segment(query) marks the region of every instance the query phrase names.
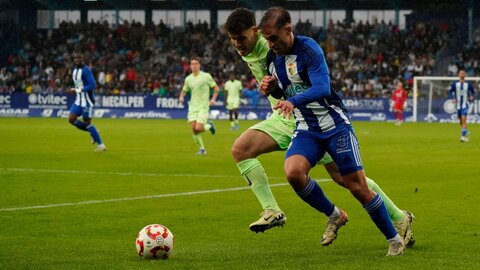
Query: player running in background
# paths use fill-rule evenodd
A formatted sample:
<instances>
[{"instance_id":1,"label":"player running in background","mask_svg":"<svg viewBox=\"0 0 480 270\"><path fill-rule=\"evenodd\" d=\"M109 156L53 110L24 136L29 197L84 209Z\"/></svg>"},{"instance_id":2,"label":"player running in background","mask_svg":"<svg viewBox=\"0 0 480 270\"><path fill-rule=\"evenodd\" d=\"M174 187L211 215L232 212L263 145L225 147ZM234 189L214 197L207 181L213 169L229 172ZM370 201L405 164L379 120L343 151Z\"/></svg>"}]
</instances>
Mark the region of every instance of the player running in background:
<instances>
[{"instance_id":1,"label":"player running in background","mask_svg":"<svg viewBox=\"0 0 480 270\"><path fill-rule=\"evenodd\" d=\"M240 103L240 95L243 89L242 84L239 80L235 79L235 74L231 73L228 81L226 82L224 87L225 91L226 108L229 112L230 128L232 130L238 130L239 128L238 115L238 111Z\"/></svg>"},{"instance_id":2,"label":"player running in background","mask_svg":"<svg viewBox=\"0 0 480 270\"><path fill-rule=\"evenodd\" d=\"M98 145L95 151L99 152L107 150L105 145L104 145L97 129L91 122L94 112L94 108L95 100L93 92L96 86L95 80L91 70L84 62L83 54L77 51L73 56L75 65L72 72L72 76L74 87L69 90L70 93L76 93L76 98L71 107L69 117L69 123L83 131L89 132L93 142ZM83 116L83 122L77 118Z\"/></svg>"},{"instance_id":3,"label":"player running in background","mask_svg":"<svg viewBox=\"0 0 480 270\"><path fill-rule=\"evenodd\" d=\"M267 58L268 73L274 76L266 76L262 81L261 87L268 90L271 86L274 79L288 100L278 100L274 108L287 119L294 115L297 123L296 129L285 157L284 170L290 184L300 198L317 210L328 216L340 216L341 212L330 201L324 194L319 185L308 175L311 168L317 164L327 151L339 167L344 184L362 205L373 221L386 238L389 245L387 256L402 255L405 246L403 239L397 232L390 218L381 196L377 194L368 188L362 164L357 140L352 128L347 111L335 91L330 88L329 72L323 52L320 47L313 39L302 36L294 36L292 28L290 14L283 7L270 8L264 15L259 27L270 48Z\"/></svg>"},{"instance_id":4,"label":"player running in background","mask_svg":"<svg viewBox=\"0 0 480 270\"><path fill-rule=\"evenodd\" d=\"M279 226L285 223L286 217L279 207L269 186L268 179L263 167L257 157L263 154L275 151L285 151L290 143L292 135L295 129L295 120L283 118L274 111L269 118L249 128L237 138L232 147L232 154L242 175L250 186L253 192L261 204L263 209L260 219L250 225L250 229L255 232L262 232L275 226ZM255 16L251 11L245 8L237 8L229 16L225 25L226 30L231 42L243 59L248 65L256 79L260 82L267 73L266 59L269 48L267 42L261 35L256 25ZM368 187L381 195L387 207L390 217L399 233L404 236L405 243L414 244L412 229L413 215L409 212L399 209L372 179L367 178ZM346 214L333 217L327 221L327 227L321 243L328 246L336 238L338 229L346 222ZM345 187L337 165L327 153L318 164L323 164L333 180L338 184ZM270 95L268 97L272 107L276 104L277 100Z\"/></svg>"},{"instance_id":5,"label":"player running in background","mask_svg":"<svg viewBox=\"0 0 480 270\"><path fill-rule=\"evenodd\" d=\"M449 91L449 95L453 100L456 105L458 116L459 122L461 126L461 133L460 142L469 142L469 137L468 139L469 132L467 128L468 102L474 101L474 94L475 94L473 85L470 83L465 81L465 70L459 70L458 74L459 80L451 84Z\"/></svg>"},{"instance_id":6,"label":"player running in background","mask_svg":"<svg viewBox=\"0 0 480 270\"><path fill-rule=\"evenodd\" d=\"M393 91L392 98L392 107L396 120L396 125L401 125L403 121L404 115L404 110L406 106L407 102L407 92L403 87L403 83L399 80L396 85L396 89Z\"/></svg>"},{"instance_id":7,"label":"player running in background","mask_svg":"<svg viewBox=\"0 0 480 270\"><path fill-rule=\"evenodd\" d=\"M188 122L190 123L193 135L193 139L195 143L199 148L198 152L196 154L201 155L205 155L207 154L201 134L206 130L210 131L212 135L215 134L215 128L212 122L208 120L209 116L210 105L214 105L219 92L219 88L209 73L201 71L200 59L195 57L190 60L190 66L192 73L186 77L182 90L179 97L179 102L184 103L184 98L187 93L191 93L191 97L188 106ZM214 92L210 100L210 89L214 88Z\"/></svg>"}]
</instances>

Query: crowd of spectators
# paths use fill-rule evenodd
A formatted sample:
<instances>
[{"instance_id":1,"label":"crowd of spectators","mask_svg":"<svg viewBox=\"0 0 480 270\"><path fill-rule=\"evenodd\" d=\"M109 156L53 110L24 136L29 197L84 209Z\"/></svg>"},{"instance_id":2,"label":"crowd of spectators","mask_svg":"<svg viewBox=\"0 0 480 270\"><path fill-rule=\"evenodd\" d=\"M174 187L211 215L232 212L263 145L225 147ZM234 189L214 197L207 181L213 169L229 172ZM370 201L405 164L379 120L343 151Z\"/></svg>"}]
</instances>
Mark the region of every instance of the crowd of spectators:
<instances>
[{"instance_id":1,"label":"crowd of spectators","mask_svg":"<svg viewBox=\"0 0 480 270\"><path fill-rule=\"evenodd\" d=\"M145 26L136 22L125 22L114 29L107 23L91 22L87 24L63 22L58 29L48 30L23 31L20 35L23 47L7 58L6 65L0 66L0 92L10 92L17 91L45 93L62 93L71 86L72 55L73 51L83 51L87 62L94 72L97 82L97 93L110 94L153 94L164 96L177 97L182 86L184 78L189 72L189 57L200 56L202 60L202 68L212 74L219 85L223 84L231 72L240 75L247 89L253 90L255 86L248 68L230 44L228 37L222 28L210 28L207 23L190 23L183 29L175 29L168 27L162 22L155 25ZM448 38L447 31L435 26L418 23L409 28L402 30L390 23L347 23L330 21L327 28L314 29L310 21L299 22L295 26L296 32L314 37L323 48L327 59L335 88L341 91L344 96L365 97L388 97L394 87L396 79L406 81L407 89L414 75L429 75L435 64L436 55ZM474 57L472 65L478 69L478 57Z\"/></svg>"},{"instance_id":2,"label":"crowd of spectators","mask_svg":"<svg viewBox=\"0 0 480 270\"><path fill-rule=\"evenodd\" d=\"M448 68L448 74L451 76L456 76L459 69L464 69L467 76L480 76L480 28L478 28L473 31L472 40L472 44L466 44L462 50L457 53Z\"/></svg>"}]
</instances>

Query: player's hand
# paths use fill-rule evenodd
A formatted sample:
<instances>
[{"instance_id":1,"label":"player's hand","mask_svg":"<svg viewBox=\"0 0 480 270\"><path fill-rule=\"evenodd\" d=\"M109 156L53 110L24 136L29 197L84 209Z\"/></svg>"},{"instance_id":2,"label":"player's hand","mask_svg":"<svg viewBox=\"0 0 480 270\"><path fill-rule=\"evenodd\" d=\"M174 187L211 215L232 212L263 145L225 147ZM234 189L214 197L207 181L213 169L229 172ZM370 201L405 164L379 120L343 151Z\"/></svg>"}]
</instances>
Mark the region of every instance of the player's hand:
<instances>
[{"instance_id":1,"label":"player's hand","mask_svg":"<svg viewBox=\"0 0 480 270\"><path fill-rule=\"evenodd\" d=\"M82 92L80 88L70 88L69 92L72 93L81 93Z\"/></svg>"},{"instance_id":2,"label":"player's hand","mask_svg":"<svg viewBox=\"0 0 480 270\"><path fill-rule=\"evenodd\" d=\"M178 100L180 101L178 102L183 104L184 102L184 97L182 96L180 96Z\"/></svg>"},{"instance_id":3,"label":"player's hand","mask_svg":"<svg viewBox=\"0 0 480 270\"><path fill-rule=\"evenodd\" d=\"M294 108L293 104L290 101L286 100L277 100L279 101L275 104L274 109L277 110L278 114L284 115L282 116L285 118L290 119L291 116Z\"/></svg>"},{"instance_id":4,"label":"player's hand","mask_svg":"<svg viewBox=\"0 0 480 270\"><path fill-rule=\"evenodd\" d=\"M216 105L215 104L216 100L215 99L211 99L210 102L210 106Z\"/></svg>"},{"instance_id":5,"label":"player's hand","mask_svg":"<svg viewBox=\"0 0 480 270\"><path fill-rule=\"evenodd\" d=\"M277 81L277 79L273 76L266 75L262 80L259 87L259 92L260 90L261 94L265 96L269 94L275 88Z\"/></svg>"}]
</instances>

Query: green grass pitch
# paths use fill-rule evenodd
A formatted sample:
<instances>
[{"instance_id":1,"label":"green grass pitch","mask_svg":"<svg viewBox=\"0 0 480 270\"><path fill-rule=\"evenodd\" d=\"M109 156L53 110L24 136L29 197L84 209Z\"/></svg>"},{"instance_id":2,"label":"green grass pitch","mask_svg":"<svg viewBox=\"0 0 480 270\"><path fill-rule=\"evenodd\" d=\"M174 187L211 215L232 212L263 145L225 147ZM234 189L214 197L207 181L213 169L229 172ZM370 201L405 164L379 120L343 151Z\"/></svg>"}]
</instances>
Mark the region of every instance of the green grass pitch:
<instances>
[{"instance_id":1,"label":"green grass pitch","mask_svg":"<svg viewBox=\"0 0 480 270\"><path fill-rule=\"evenodd\" d=\"M323 247L319 243L327 219L301 201L287 184L283 174L283 152L271 153L260 158L270 178L270 184L279 204L288 216L287 226L258 234L249 231L248 225L259 217L261 207L240 176L230 154L230 147L240 132L231 132L227 121L216 121L217 135L203 134L208 156L198 156L186 120L150 120L94 119L109 150L103 153L94 153L88 133L77 130L68 124L66 119L46 119L0 118L0 269L480 269L480 125L470 125L471 142L459 143L460 127L453 124L406 123L400 127L390 123L356 122L354 126L361 145L362 159L368 176L376 181L400 208L411 210L417 218L414 225L415 246L399 257L386 257L387 243L357 201L345 190L330 181L322 182L321 186L332 201L347 211L350 221L339 233L339 237L331 246ZM176 238L173 256L167 260L153 261L143 260L135 253L135 234L144 226L152 223L160 223L170 228ZM317 179L326 179L324 168L315 167L310 174ZM255 123L242 121L242 130Z\"/></svg>"}]
</instances>

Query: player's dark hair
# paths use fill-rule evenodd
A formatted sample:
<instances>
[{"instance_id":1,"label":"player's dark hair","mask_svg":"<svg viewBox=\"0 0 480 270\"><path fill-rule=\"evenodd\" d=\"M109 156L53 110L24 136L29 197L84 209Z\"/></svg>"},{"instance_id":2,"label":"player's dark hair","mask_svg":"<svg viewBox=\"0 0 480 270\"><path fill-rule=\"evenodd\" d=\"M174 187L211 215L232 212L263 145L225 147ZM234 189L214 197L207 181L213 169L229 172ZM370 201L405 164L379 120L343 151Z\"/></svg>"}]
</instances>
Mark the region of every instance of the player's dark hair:
<instances>
[{"instance_id":1,"label":"player's dark hair","mask_svg":"<svg viewBox=\"0 0 480 270\"><path fill-rule=\"evenodd\" d=\"M248 9L241 7L243 8L238 8L236 9L229 15L225 24L225 29L228 33L235 34L240 34L251 27L256 25L256 22L254 13Z\"/></svg>"},{"instance_id":2,"label":"player's dark hair","mask_svg":"<svg viewBox=\"0 0 480 270\"><path fill-rule=\"evenodd\" d=\"M272 7L268 9L262 18L260 23L259 28L262 29L268 24L269 25L273 24L277 29L279 29L285 25L291 23L291 17L289 13L286 9L282 7L276 6L277 7Z\"/></svg>"},{"instance_id":3,"label":"player's dark hair","mask_svg":"<svg viewBox=\"0 0 480 270\"><path fill-rule=\"evenodd\" d=\"M198 62L199 62L200 66L202 64L200 58L201 57L194 56L190 58L190 62L194 60Z\"/></svg>"}]
</instances>

